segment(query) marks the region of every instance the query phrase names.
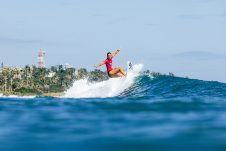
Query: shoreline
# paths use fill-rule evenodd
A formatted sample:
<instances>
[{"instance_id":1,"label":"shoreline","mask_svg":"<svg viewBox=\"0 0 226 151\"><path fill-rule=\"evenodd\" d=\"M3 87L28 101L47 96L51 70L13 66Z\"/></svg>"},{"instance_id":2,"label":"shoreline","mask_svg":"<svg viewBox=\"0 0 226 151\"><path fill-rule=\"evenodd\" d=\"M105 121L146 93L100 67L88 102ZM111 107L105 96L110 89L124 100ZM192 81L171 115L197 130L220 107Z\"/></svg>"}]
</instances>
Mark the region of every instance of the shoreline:
<instances>
[{"instance_id":1,"label":"shoreline","mask_svg":"<svg viewBox=\"0 0 226 151\"><path fill-rule=\"evenodd\" d=\"M60 97L64 95L64 92L52 92L44 93L40 95L36 94L30 94L26 93L28 94L14 93L8 93L0 92L0 97Z\"/></svg>"}]
</instances>

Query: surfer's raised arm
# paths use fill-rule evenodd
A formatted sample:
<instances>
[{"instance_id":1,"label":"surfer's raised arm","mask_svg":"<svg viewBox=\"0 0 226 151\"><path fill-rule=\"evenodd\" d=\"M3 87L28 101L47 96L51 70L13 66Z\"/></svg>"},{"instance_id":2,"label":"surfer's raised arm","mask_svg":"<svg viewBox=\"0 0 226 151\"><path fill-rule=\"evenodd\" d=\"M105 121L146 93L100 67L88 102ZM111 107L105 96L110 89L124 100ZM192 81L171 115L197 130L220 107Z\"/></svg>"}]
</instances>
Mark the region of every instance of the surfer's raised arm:
<instances>
[{"instance_id":1,"label":"surfer's raised arm","mask_svg":"<svg viewBox=\"0 0 226 151\"><path fill-rule=\"evenodd\" d=\"M118 52L122 50L122 48L118 48L113 54L112 52L112 59L116 54L117 56Z\"/></svg>"},{"instance_id":2,"label":"surfer's raised arm","mask_svg":"<svg viewBox=\"0 0 226 151\"><path fill-rule=\"evenodd\" d=\"M93 66L97 68L105 64L105 61L102 61L102 62L96 65Z\"/></svg>"}]
</instances>

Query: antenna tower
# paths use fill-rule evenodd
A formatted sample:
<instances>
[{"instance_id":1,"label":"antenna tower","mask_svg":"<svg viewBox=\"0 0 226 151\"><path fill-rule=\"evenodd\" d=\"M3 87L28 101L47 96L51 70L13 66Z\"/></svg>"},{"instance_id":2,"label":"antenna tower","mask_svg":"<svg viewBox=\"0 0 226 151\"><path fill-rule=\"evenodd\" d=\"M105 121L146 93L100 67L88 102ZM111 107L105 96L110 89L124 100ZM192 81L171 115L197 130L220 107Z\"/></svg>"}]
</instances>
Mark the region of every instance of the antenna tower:
<instances>
[{"instance_id":1,"label":"antenna tower","mask_svg":"<svg viewBox=\"0 0 226 151\"><path fill-rule=\"evenodd\" d=\"M39 49L38 54L38 68L44 68L45 66L44 60L45 52L44 53L43 49Z\"/></svg>"}]
</instances>

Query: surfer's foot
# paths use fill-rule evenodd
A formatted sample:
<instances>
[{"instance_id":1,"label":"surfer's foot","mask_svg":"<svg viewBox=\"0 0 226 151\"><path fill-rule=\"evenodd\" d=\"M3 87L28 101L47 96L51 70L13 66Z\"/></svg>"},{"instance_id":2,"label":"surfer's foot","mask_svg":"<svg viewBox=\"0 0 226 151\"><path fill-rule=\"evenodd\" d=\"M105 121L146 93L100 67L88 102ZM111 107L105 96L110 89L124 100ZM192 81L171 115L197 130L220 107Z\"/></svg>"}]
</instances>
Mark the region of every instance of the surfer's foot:
<instances>
[{"instance_id":1,"label":"surfer's foot","mask_svg":"<svg viewBox=\"0 0 226 151\"><path fill-rule=\"evenodd\" d=\"M125 76L127 76L127 73L125 72L120 72Z\"/></svg>"}]
</instances>

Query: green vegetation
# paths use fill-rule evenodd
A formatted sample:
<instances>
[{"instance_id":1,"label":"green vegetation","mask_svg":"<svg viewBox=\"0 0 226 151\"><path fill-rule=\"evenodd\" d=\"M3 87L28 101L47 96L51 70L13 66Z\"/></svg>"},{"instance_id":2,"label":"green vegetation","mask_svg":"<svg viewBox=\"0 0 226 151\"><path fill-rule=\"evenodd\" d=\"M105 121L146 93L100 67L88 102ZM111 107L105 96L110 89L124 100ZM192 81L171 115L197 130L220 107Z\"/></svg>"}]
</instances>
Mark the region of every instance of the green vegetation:
<instances>
[{"instance_id":1,"label":"green vegetation","mask_svg":"<svg viewBox=\"0 0 226 151\"><path fill-rule=\"evenodd\" d=\"M5 95L41 95L46 96L62 95L64 91L71 87L75 80L78 80L84 78L88 78L89 81L98 81L107 80L108 78L107 74L106 73L96 69L96 70L89 72L84 68L79 69L77 70L74 68L66 68L62 65L58 66L53 66L50 68L38 68L35 66L26 66L23 68L11 68L7 67L0 70L0 93L3 93Z\"/></svg>"},{"instance_id":2,"label":"green vegetation","mask_svg":"<svg viewBox=\"0 0 226 151\"><path fill-rule=\"evenodd\" d=\"M163 74L159 72L152 72L149 70L145 70L147 71L143 71L143 74L146 74L151 76L155 78L156 77L162 76L166 76L175 77L175 75L171 72L170 72L167 74Z\"/></svg>"}]
</instances>

